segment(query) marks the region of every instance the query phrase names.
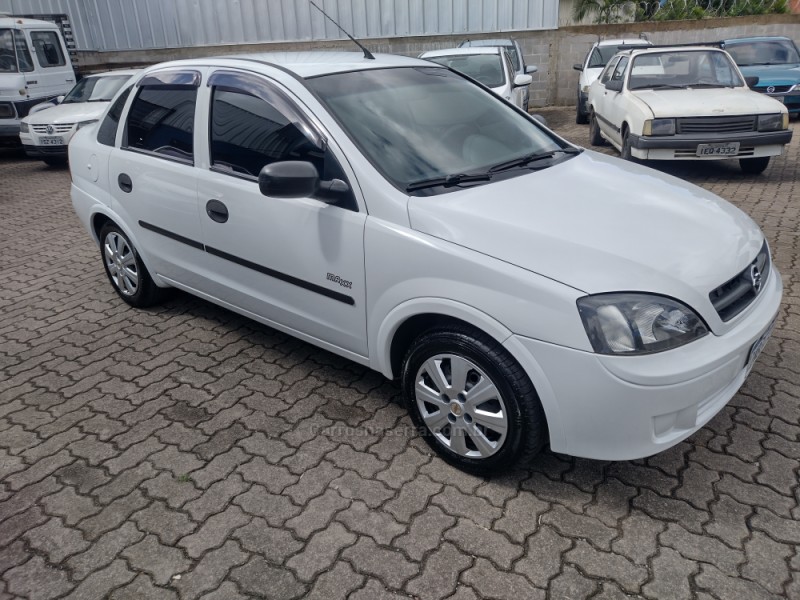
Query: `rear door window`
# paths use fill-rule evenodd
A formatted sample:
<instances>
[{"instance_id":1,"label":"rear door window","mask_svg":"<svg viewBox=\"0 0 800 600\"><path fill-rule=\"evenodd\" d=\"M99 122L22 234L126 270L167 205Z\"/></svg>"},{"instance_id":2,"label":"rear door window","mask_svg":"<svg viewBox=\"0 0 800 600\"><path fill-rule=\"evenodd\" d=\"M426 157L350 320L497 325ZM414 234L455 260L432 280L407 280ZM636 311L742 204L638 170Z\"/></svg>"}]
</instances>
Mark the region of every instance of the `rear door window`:
<instances>
[{"instance_id":1,"label":"rear door window","mask_svg":"<svg viewBox=\"0 0 800 600\"><path fill-rule=\"evenodd\" d=\"M158 73L144 78L140 84L139 90L131 105L127 118L125 140L123 145L126 149L151 153L167 159L193 164L194 156L193 140L195 111L199 73L177 73L161 77L167 82L158 79Z\"/></svg>"}]
</instances>

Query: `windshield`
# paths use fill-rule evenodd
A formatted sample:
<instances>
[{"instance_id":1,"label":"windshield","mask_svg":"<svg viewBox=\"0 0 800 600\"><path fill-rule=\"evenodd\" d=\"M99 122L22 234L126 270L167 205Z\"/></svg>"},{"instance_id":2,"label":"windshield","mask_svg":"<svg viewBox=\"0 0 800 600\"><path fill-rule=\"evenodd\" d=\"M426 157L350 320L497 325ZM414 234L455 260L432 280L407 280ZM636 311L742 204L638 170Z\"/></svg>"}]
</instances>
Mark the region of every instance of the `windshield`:
<instances>
[{"instance_id":1,"label":"windshield","mask_svg":"<svg viewBox=\"0 0 800 600\"><path fill-rule=\"evenodd\" d=\"M112 100L118 90L130 79L131 75L118 75L114 76L92 76L84 78L69 91L62 102L62 104L89 102L108 102Z\"/></svg>"},{"instance_id":2,"label":"windshield","mask_svg":"<svg viewBox=\"0 0 800 600\"><path fill-rule=\"evenodd\" d=\"M765 40L755 42L726 44L725 48L739 66L769 65L780 64L795 64L800 63L800 56L795 45L790 40Z\"/></svg>"},{"instance_id":3,"label":"windshield","mask_svg":"<svg viewBox=\"0 0 800 600\"><path fill-rule=\"evenodd\" d=\"M724 52L716 50L693 50L689 51L672 51L645 54L634 57L630 71L628 86L630 90L665 88L730 87L742 86L744 84L735 66Z\"/></svg>"},{"instance_id":4,"label":"windshield","mask_svg":"<svg viewBox=\"0 0 800 600\"><path fill-rule=\"evenodd\" d=\"M502 66L501 56L497 54L477 54L473 55L461 55L437 56L426 59L454 69L470 77L491 88L499 87L505 84L505 75Z\"/></svg>"},{"instance_id":5,"label":"windshield","mask_svg":"<svg viewBox=\"0 0 800 600\"><path fill-rule=\"evenodd\" d=\"M485 174L493 167L522 157L560 151L565 147L525 115L499 100L495 96L449 70L434 67L379 69L327 75L308 79L307 84L326 106L364 155L391 182L404 192L424 181L448 177L452 183L483 172L483 183L493 177ZM498 178L521 174L524 169L502 170ZM440 187L429 194L449 191ZM568 151L577 151L567 145Z\"/></svg>"},{"instance_id":6,"label":"windshield","mask_svg":"<svg viewBox=\"0 0 800 600\"><path fill-rule=\"evenodd\" d=\"M592 50L587 67L588 68L597 68L604 67L613 56L619 52L620 45L614 44L613 45L597 46ZM626 48L641 47L646 47L646 44L640 44L630 43L625 45Z\"/></svg>"},{"instance_id":7,"label":"windshield","mask_svg":"<svg viewBox=\"0 0 800 600\"><path fill-rule=\"evenodd\" d=\"M21 32L11 29L0 29L0 73L29 72L33 70L33 65L27 44Z\"/></svg>"}]
</instances>

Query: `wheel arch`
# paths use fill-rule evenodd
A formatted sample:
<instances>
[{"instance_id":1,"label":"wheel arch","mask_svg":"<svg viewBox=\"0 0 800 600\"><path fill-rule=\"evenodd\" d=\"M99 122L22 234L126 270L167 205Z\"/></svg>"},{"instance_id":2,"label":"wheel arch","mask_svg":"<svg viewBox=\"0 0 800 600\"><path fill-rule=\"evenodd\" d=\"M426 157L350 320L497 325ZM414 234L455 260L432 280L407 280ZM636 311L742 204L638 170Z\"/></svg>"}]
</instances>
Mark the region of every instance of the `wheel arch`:
<instances>
[{"instance_id":1,"label":"wheel arch","mask_svg":"<svg viewBox=\"0 0 800 600\"><path fill-rule=\"evenodd\" d=\"M469 305L442 298L410 300L396 307L384 318L377 335L374 357L371 361L371 367L391 379L399 377L406 352L417 336L434 327L450 324L466 325L491 337L504 347L523 368L531 381L544 411L548 437L551 444L563 447L564 436L560 412L553 390L543 370L508 328L489 315Z\"/></svg>"}]
</instances>

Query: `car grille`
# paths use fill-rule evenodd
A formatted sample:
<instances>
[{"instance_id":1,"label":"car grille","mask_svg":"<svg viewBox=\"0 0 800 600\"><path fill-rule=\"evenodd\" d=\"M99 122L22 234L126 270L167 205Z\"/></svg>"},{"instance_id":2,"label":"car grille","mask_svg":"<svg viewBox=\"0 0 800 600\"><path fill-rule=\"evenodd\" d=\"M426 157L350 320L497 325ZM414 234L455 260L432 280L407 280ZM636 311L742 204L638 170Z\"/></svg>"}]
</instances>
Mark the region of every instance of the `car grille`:
<instances>
[{"instance_id":1,"label":"car grille","mask_svg":"<svg viewBox=\"0 0 800 600\"><path fill-rule=\"evenodd\" d=\"M728 321L741 312L754 300L768 279L770 268L770 259L768 246L765 241L760 251L754 260L745 269L732 279L712 291L709 296L713 306L723 321ZM760 274L760 286L754 285L753 271L754 266Z\"/></svg>"},{"instance_id":2,"label":"car grille","mask_svg":"<svg viewBox=\"0 0 800 600\"><path fill-rule=\"evenodd\" d=\"M757 119L755 115L745 115L743 116L703 117L695 117L681 118L677 119L677 133L689 134L698 133L736 133L756 131L757 123Z\"/></svg>"},{"instance_id":3,"label":"car grille","mask_svg":"<svg viewBox=\"0 0 800 600\"><path fill-rule=\"evenodd\" d=\"M758 86L752 89L758 92L765 93L786 93L791 89L792 85L780 85L776 86ZM768 87L772 87L772 91L768 92Z\"/></svg>"},{"instance_id":4,"label":"car grille","mask_svg":"<svg viewBox=\"0 0 800 600\"><path fill-rule=\"evenodd\" d=\"M65 123L63 124L58 124L52 125L53 131L49 132L47 131L48 125L44 124L32 125L31 127L34 132L38 134L43 134L47 135L54 134L61 134L69 132L74 127L75 123Z\"/></svg>"},{"instance_id":5,"label":"car grille","mask_svg":"<svg viewBox=\"0 0 800 600\"><path fill-rule=\"evenodd\" d=\"M0 118L15 118L15 111L12 103L0 103Z\"/></svg>"}]
</instances>

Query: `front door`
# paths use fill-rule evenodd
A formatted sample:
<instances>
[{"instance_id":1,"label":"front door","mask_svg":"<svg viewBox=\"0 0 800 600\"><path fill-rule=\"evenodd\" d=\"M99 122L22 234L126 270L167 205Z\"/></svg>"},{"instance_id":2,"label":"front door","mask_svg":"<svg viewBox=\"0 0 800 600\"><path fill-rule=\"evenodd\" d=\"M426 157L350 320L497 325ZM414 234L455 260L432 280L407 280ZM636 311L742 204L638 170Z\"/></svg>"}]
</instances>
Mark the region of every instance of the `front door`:
<instances>
[{"instance_id":1,"label":"front door","mask_svg":"<svg viewBox=\"0 0 800 600\"><path fill-rule=\"evenodd\" d=\"M337 179L352 187L353 181L342 168L342 155L324 140L288 91L264 77L227 70L213 74L204 90L210 109L207 130L209 169L198 169L199 207L209 270L216 275L215 296L286 330L366 357L365 276L363 242L366 213L358 207L353 193L345 189L332 195L330 204L317 198L276 198L261 194L257 178L263 166L280 161L309 161L316 166L322 180Z\"/></svg>"},{"instance_id":2,"label":"front door","mask_svg":"<svg viewBox=\"0 0 800 600\"><path fill-rule=\"evenodd\" d=\"M28 86L28 94L33 98L53 97L63 95L73 87L76 81L69 55L58 32L54 30L41 30L33 29L27 31L30 47L33 53L36 64L34 72L29 73L26 78Z\"/></svg>"}]
</instances>

